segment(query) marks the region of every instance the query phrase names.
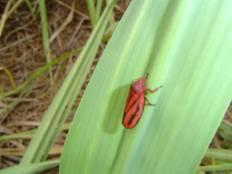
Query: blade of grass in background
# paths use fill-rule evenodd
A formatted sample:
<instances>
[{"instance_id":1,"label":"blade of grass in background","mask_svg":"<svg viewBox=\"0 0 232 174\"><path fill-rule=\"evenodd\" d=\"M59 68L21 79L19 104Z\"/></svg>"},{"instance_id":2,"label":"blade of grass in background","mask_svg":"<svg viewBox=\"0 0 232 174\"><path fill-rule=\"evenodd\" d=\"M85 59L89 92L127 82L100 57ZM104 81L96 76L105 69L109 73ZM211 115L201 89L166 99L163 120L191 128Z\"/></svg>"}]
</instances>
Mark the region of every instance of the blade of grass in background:
<instances>
[{"instance_id":1,"label":"blade of grass in background","mask_svg":"<svg viewBox=\"0 0 232 174\"><path fill-rule=\"evenodd\" d=\"M12 134L8 135L4 135L0 136L0 141L7 141L16 139L20 138L23 139L27 138L31 138L35 131L33 130L31 131L25 131Z\"/></svg>"},{"instance_id":2,"label":"blade of grass in background","mask_svg":"<svg viewBox=\"0 0 232 174\"><path fill-rule=\"evenodd\" d=\"M39 163L23 165L16 166L9 168L1 170L0 169L0 174L30 174L40 172L42 172L55 167L58 166L59 162L59 160L51 160L53 161L48 161Z\"/></svg>"},{"instance_id":3,"label":"blade of grass in background","mask_svg":"<svg viewBox=\"0 0 232 174\"><path fill-rule=\"evenodd\" d=\"M31 0L25 0L25 2L27 5L30 11L33 18L34 19L36 19L35 8L37 7L33 7L33 4L29 1Z\"/></svg>"},{"instance_id":4,"label":"blade of grass in background","mask_svg":"<svg viewBox=\"0 0 232 174\"><path fill-rule=\"evenodd\" d=\"M215 172L218 171L216 172L221 171L226 171L231 172L232 170L232 163L224 163L226 164L221 164L209 166L204 166L200 167L199 171Z\"/></svg>"},{"instance_id":5,"label":"blade of grass in background","mask_svg":"<svg viewBox=\"0 0 232 174\"><path fill-rule=\"evenodd\" d=\"M8 14L9 11L12 3L13 3L13 0L9 0L7 3L3 13L1 16L0 27L0 35L1 37L5 24L7 19L9 15Z\"/></svg>"},{"instance_id":6,"label":"blade of grass in background","mask_svg":"<svg viewBox=\"0 0 232 174\"><path fill-rule=\"evenodd\" d=\"M2 35L5 24L10 15L22 4L22 2L26 1L24 0L16 0L18 1L13 0L9 0L7 3L7 4L1 17L0 24L0 36Z\"/></svg>"},{"instance_id":7,"label":"blade of grass in background","mask_svg":"<svg viewBox=\"0 0 232 174\"><path fill-rule=\"evenodd\" d=\"M95 1L91 0L87 0L87 2L86 0L87 4L90 20L91 24L93 28L94 28L97 22L95 5Z\"/></svg>"},{"instance_id":8,"label":"blade of grass in background","mask_svg":"<svg viewBox=\"0 0 232 174\"><path fill-rule=\"evenodd\" d=\"M102 11L103 0L94 0L96 1L90 0L85 1L87 2L87 5L90 18L91 23L93 28L95 27L101 15Z\"/></svg>"},{"instance_id":9,"label":"blade of grass in background","mask_svg":"<svg viewBox=\"0 0 232 174\"><path fill-rule=\"evenodd\" d=\"M41 19L41 28L42 34L43 46L46 59L47 63L50 63L51 61L51 51L49 43L49 31L47 17L47 12L46 7L45 0L39 0L40 17ZM53 80L52 73L51 69L49 69L49 72L51 84L53 84Z\"/></svg>"},{"instance_id":10,"label":"blade of grass in background","mask_svg":"<svg viewBox=\"0 0 232 174\"><path fill-rule=\"evenodd\" d=\"M219 135L223 138L224 141L228 143L228 146L229 144L232 148L232 124L228 121L224 120L221 125L221 128L220 126L218 133L219 131Z\"/></svg>"},{"instance_id":11,"label":"blade of grass in background","mask_svg":"<svg viewBox=\"0 0 232 174\"><path fill-rule=\"evenodd\" d=\"M55 138L59 131L66 117L69 113L74 102L85 80L90 67L92 64L99 46L105 30L108 21L115 3L116 3L116 0L111 0L105 9L103 14L88 41L80 54L78 59L73 66L73 67L68 75L65 80L49 108L45 114L38 129L35 134L20 164L29 164L33 162L37 162L45 158L49 150L53 143Z\"/></svg>"},{"instance_id":12,"label":"blade of grass in background","mask_svg":"<svg viewBox=\"0 0 232 174\"><path fill-rule=\"evenodd\" d=\"M211 158L223 161L232 162L232 152L231 150L219 149L209 149L206 154L205 157Z\"/></svg>"},{"instance_id":13,"label":"blade of grass in background","mask_svg":"<svg viewBox=\"0 0 232 174\"><path fill-rule=\"evenodd\" d=\"M9 80L10 83L12 88L15 89L16 87L16 83L14 78L11 72L8 68L4 66L0 66L0 72L2 70L6 75ZM1 95L0 97L1 99Z\"/></svg>"},{"instance_id":14,"label":"blade of grass in background","mask_svg":"<svg viewBox=\"0 0 232 174\"><path fill-rule=\"evenodd\" d=\"M33 130L19 132L7 135L0 136L0 142L2 141L6 141L18 139L30 139L32 138L34 134L37 129L35 128L36 129L31 129ZM64 130L68 130L70 126L70 123L64 123L61 129Z\"/></svg>"},{"instance_id":15,"label":"blade of grass in background","mask_svg":"<svg viewBox=\"0 0 232 174\"><path fill-rule=\"evenodd\" d=\"M232 97L231 87L232 83L232 78L228 77L232 72L232 54L231 50L232 40L232 1L209 0L196 0L192 1L186 0L133 0L119 24L103 54L76 113L74 121L70 130L65 144L60 166L60 174L120 174L148 174L152 173L163 174L191 174L195 173L200 162L206 151L208 146L220 123ZM143 76L146 72L150 72L148 87L153 88L163 84L162 90L155 94L149 96L151 102L157 105L154 107L146 107L139 123L134 129L127 130L121 124L125 102L131 82L137 78Z\"/></svg>"},{"instance_id":16,"label":"blade of grass in background","mask_svg":"<svg viewBox=\"0 0 232 174\"><path fill-rule=\"evenodd\" d=\"M103 0L97 0L96 4L97 2L96 7L96 13L97 19L99 19L102 12Z\"/></svg>"}]
</instances>

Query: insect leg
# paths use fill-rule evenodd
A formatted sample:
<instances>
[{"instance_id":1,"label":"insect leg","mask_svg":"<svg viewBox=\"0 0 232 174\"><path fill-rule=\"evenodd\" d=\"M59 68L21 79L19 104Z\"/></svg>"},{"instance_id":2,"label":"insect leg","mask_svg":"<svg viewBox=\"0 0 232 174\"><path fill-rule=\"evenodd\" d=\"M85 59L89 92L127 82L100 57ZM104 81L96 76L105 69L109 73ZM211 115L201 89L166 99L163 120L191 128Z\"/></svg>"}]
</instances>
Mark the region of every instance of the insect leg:
<instances>
[{"instance_id":1,"label":"insect leg","mask_svg":"<svg viewBox=\"0 0 232 174\"><path fill-rule=\"evenodd\" d=\"M156 105L151 103L150 102L146 96L145 98L145 105L154 106Z\"/></svg>"},{"instance_id":2,"label":"insect leg","mask_svg":"<svg viewBox=\"0 0 232 174\"><path fill-rule=\"evenodd\" d=\"M146 73L144 76L145 79L148 79L149 73Z\"/></svg>"},{"instance_id":3,"label":"insect leg","mask_svg":"<svg viewBox=\"0 0 232 174\"><path fill-rule=\"evenodd\" d=\"M145 92L146 91L147 92L154 93L160 89L161 88L163 87L161 86L160 86L156 88L152 90L153 89L146 88Z\"/></svg>"}]
</instances>

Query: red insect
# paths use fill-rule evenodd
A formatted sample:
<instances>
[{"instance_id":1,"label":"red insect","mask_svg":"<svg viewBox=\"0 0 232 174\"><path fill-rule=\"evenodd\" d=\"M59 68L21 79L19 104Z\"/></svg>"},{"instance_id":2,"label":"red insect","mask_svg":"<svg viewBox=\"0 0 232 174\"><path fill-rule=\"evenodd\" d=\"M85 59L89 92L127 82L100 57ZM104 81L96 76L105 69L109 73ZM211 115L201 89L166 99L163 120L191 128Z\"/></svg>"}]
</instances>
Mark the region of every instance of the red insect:
<instances>
[{"instance_id":1,"label":"red insect","mask_svg":"<svg viewBox=\"0 0 232 174\"><path fill-rule=\"evenodd\" d=\"M148 89L145 85L147 78L147 74L146 77L141 77L131 84L131 85L127 99L126 105L124 110L124 114L122 124L123 122L124 127L130 129L136 126L142 115L144 109L144 105L152 105L146 97L145 94L147 92L153 93L159 90L162 87L155 88L154 90Z\"/></svg>"}]
</instances>

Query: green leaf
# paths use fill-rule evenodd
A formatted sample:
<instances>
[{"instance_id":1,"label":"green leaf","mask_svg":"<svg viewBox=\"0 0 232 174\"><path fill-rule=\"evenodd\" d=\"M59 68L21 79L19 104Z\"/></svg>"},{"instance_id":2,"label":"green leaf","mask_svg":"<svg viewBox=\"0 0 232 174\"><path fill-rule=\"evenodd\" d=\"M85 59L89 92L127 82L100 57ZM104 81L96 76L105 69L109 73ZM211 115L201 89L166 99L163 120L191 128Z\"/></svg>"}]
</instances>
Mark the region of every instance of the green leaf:
<instances>
[{"instance_id":1,"label":"green leaf","mask_svg":"<svg viewBox=\"0 0 232 174\"><path fill-rule=\"evenodd\" d=\"M94 174L148 174L152 173L159 174L192 174L196 172L199 164L206 151L209 144L220 123L232 97L232 80L229 76L232 72L232 54L231 50L232 40L232 1L209 0L133 0L119 24L103 54L76 113L74 121L66 141L60 167L60 174ZM130 85L136 78L143 76L146 72L150 73L147 86L151 89L163 84L163 89L148 98L157 106L153 107L145 106L144 112L140 121L134 129L126 129L121 125L123 112Z\"/></svg>"}]
</instances>

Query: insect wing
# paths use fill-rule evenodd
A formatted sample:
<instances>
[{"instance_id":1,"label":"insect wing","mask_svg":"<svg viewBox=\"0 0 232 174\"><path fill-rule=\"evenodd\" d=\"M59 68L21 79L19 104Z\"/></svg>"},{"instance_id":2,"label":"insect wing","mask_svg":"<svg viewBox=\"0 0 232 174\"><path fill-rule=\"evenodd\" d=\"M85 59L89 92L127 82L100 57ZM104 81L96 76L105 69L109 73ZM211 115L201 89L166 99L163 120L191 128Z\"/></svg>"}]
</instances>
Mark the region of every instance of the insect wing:
<instances>
[{"instance_id":1,"label":"insect wing","mask_svg":"<svg viewBox=\"0 0 232 174\"><path fill-rule=\"evenodd\" d=\"M140 95L135 92L131 89L130 88L129 94L127 98L126 106L124 110L124 113L128 112L130 109L137 101L140 96Z\"/></svg>"},{"instance_id":2,"label":"insect wing","mask_svg":"<svg viewBox=\"0 0 232 174\"><path fill-rule=\"evenodd\" d=\"M124 115L123 124L125 128L131 128L135 127L138 122L140 119L142 115L144 107L144 94L135 94L131 96L127 102L126 109L125 107Z\"/></svg>"}]
</instances>

